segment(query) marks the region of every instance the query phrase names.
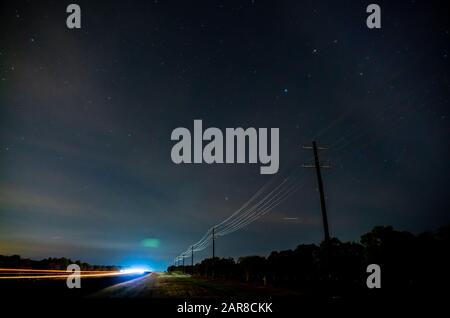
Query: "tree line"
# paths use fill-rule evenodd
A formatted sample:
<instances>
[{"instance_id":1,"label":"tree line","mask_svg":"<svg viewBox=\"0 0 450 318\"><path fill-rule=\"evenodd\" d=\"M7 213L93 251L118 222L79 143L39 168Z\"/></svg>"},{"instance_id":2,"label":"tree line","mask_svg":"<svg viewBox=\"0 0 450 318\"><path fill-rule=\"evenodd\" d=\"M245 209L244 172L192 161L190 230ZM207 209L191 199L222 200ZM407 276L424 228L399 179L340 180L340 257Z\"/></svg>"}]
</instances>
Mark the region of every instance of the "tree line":
<instances>
[{"instance_id":1,"label":"tree line","mask_svg":"<svg viewBox=\"0 0 450 318\"><path fill-rule=\"evenodd\" d=\"M327 245L324 241L320 245L310 244L302 244L293 250L273 251L268 257L258 256L251 256L241 257L236 260L232 258L207 258L193 266L169 266L168 272L181 271L208 278L234 281L304 290L321 290L324 286L341 291L367 290L366 281L368 274L366 270L369 264L377 264L381 267L382 284L383 290L414 290L418 288L445 288L450 280L447 272L450 267L449 255L450 247L450 226L446 226L434 233L427 232L416 235L405 231L398 231L389 226L377 226L367 233L361 236L360 242L342 242L336 238L332 238Z\"/></svg>"},{"instance_id":2,"label":"tree line","mask_svg":"<svg viewBox=\"0 0 450 318\"><path fill-rule=\"evenodd\" d=\"M62 270L66 270L69 264L75 264L79 265L81 270L100 271L112 271L121 269L117 266L112 266L92 265L85 262L81 262L80 260L72 261L71 259L63 257L59 258L52 258L52 257L40 260L34 260L26 258L21 258L21 255L16 255L8 256L0 255L0 268L28 269L39 269Z\"/></svg>"}]
</instances>

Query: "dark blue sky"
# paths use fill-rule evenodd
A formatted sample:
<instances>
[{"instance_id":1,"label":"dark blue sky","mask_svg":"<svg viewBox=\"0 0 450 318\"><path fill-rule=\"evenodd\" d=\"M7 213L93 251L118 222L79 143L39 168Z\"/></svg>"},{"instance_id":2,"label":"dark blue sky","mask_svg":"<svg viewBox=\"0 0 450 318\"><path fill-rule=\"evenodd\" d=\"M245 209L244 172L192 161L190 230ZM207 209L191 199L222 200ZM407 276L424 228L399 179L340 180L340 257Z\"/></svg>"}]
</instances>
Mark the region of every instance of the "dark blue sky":
<instances>
[{"instance_id":1,"label":"dark blue sky","mask_svg":"<svg viewBox=\"0 0 450 318\"><path fill-rule=\"evenodd\" d=\"M369 30L365 25L367 1L166 1L77 1L82 11L82 30L68 30L65 26L67 1L3 1L0 10L0 254L15 254L35 258L63 256L99 264L144 264L161 269L215 224L228 217L268 181L277 182L312 155L300 147L316 136L319 143L332 146L322 155L335 166L324 173L331 233L342 240L356 240L375 225L388 225L415 232L435 229L449 222L448 206L449 152L449 27L445 1L378 1L382 10L382 30ZM172 130L180 126L192 128L194 119L202 119L205 127L280 127L280 172L277 176L259 175L259 165L173 165L170 156ZM217 256L266 255L272 250L293 248L301 243L318 243L323 236L314 170L298 169L296 177L304 186L269 213L243 229L217 240ZM153 248L142 243L148 237L159 241ZM210 255L209 247L197 259Z\"/></svg>"}]
</instances>

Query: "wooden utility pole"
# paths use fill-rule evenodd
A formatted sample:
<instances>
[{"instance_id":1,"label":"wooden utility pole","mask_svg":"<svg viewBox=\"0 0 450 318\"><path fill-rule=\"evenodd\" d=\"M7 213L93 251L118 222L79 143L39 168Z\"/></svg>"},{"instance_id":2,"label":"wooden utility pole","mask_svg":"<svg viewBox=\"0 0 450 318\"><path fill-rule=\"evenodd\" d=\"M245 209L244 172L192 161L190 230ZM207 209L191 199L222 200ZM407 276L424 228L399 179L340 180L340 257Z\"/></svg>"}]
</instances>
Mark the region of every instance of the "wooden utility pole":
<instances>
[{"instance_id":1,"label":"wooden utility pole","mask_svg":"<svg viewBox=\"0 0 450 318\"><path fill-rule=\"evenodd\" d=\"M313 141L312 146L304 146L303 149L312 149L314 154L314 164L303 164L303 167L308 168L315 168L317 177L318 187L320 195L320 199L322 215L324 231L325 241L327 245L330 240L328 221L324 191L322 178L321 173L321 168L331 168L330 164L322 164L321 166L319 159L318 150L325 150L329 148L325 147L318 147L315 141Z\"/></svg>"},{"instance_id":2,"label":"wooden utility pole","mask_svg":"<svg viewBox=\"0 0 450 318\"><path fill-rule=\"evenodd\" d=\"M323 265L325 276L325 284L324 286L328 293L332 292L331 291L331 286L332 282L331 273L331 249L330 238L325 198L321 173L321 168L330 168L330 164L321 164L319 159L318 150L325 150L329 148L325 147L318 147L315 141L313 141L312 146L304 146L303 149L312 149L314 154L314 164L303 164L303 167L308 168L315 168L316 172L318 187L320 195L320 200L325 239L324 244L324 252Z\"/></svg>"}]
</instances>

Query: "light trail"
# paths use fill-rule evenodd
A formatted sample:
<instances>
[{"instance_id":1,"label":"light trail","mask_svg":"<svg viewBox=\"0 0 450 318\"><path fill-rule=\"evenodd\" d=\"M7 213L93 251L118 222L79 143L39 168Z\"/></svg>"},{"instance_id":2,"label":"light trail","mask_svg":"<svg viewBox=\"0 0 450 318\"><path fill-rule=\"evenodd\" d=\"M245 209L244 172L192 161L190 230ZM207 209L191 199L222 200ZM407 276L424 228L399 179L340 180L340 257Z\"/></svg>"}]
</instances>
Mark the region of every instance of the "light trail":
<instances>
[{"instance_id":1,"label":"light trail","mask_svg":"<svg viewBox=\"0 0 450 318\"><path fill-rule=\"evenodd\" d=\"M0 279L38 279L59 278L66 278L73 277L74 273L75 272L73 272L68 274L52 275L40 275L18 276L0 276ZM129 273L113 272L115 273L106 273L100 274L102 273L94 274L80 274L79 276L80 278L93 277L105 277L112 276L129 275Z\"/></svg>"},{"instance_id":2,"label":"light trail","mask_svg":"<svg viewBox=\"0 0 450 318\"><path fill-rule=\"evenodd\" d=\"M0 276L1 281L2 280L27 279L50 279L48 278L57 279L61 279L65 278L73 277L75 272L67 273L66 271L65 274L53 275L28 275L6 276ZM144 272L129 272L127 271L123 272L117 271L119 272L94 273L96 274L80 274L79 276L80 278L97 277L112 277L117 276L145 274L145 270Z\"/></svg>"},{"instance_id":3,"label":"light trail","mask_svg":"<svg viewBox=\"0 0 450 318\"><path fill-rule=\"evenodd\" d=\"M0 273L1 271L16 272L43 272L56 273L58 272L63 273L67 273L67 271L65 270L56 270L36 269L26 269L8 268L0 268ZM118 271L88 271L82 270L81 273L114 273Z\"/></svg>"}]
</instances>

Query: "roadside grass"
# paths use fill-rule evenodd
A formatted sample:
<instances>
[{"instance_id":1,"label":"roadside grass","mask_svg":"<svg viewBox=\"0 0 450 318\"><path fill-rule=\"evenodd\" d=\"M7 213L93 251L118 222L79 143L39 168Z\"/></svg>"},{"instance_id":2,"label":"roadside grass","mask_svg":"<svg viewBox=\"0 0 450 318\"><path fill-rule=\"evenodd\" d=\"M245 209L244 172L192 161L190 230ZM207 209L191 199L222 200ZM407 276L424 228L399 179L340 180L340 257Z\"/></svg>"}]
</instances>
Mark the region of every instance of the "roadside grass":
<instances>
[{"instance_id":1,"label":"roadside grass","mask_svg":"<svg viewBox=\"0 0 450 318\"><path fill-rule=\"evenodd\" d=\"M242 283L230 281L223 281L211 280L204 278L196 277L179 272L173 273L166 273L160 278L166 277L170 282L170 287L178 289L189 289L201 291L201 296L224 297L222 296L233 297L259 297L264 296L268 297L273 296L292 296L301 295L301 293L289 290L263 286L258 286Z\"/></svg>"}]
</instances>

